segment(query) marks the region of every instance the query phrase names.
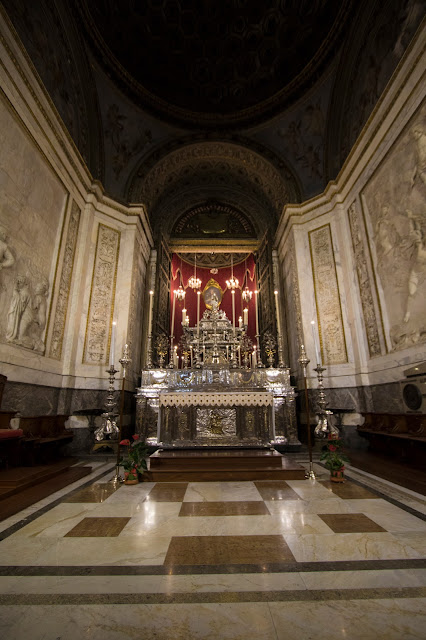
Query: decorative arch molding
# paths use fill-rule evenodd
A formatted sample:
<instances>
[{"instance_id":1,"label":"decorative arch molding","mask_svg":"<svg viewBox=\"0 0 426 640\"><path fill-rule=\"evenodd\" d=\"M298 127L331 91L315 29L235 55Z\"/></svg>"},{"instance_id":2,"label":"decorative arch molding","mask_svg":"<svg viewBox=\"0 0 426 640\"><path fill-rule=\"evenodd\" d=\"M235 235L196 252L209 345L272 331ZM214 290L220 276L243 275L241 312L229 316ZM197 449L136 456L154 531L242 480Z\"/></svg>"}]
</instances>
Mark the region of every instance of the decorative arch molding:
<instances>
[{"instance_id":1,"label":"decorative arch molding","mask_svg":"<svg viewBox=\"0 0 426 640\"><path fill-rule=\"evenodd\" d=\"M298 182L292 172L281 162L280 170L258 152L234 142L222 141L199 141L177 146L164 155L158 150L154 152L157 160L154 164L147 159L137 167L130 180L127 190L126 199L132 202L143 202L152 214L162 194L180 183L190 187L205 184L205 175L209 174L209 183L219 187L229 182L229 175L244 182L244 188L251 184L262 195L262 199L272 208L277 219L286 203L300 201L300 191Z\"/></svg>"}]
</instances>

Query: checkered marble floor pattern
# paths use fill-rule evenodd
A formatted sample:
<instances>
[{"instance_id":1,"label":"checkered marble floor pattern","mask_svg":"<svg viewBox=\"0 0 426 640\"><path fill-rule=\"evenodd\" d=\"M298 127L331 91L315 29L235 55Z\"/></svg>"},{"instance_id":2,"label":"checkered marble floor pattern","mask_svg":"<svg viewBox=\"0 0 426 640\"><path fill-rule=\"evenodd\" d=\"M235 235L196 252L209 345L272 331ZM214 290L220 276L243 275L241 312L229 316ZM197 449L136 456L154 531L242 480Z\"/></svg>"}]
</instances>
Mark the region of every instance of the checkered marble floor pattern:
<instances>
[{"instance_id":1,"label":"checkered marble floor pattern","mask_svg":"<svg viewBox=\"0 0 426 640\"><path fill-rule=\"evenodd\" d=\"M426 638L426 498L351 468L345 484L330 483L325 469L315 464L317 480L145 483L132 486L112 485L110 467L101 464L90 476L2 524L0 548L0 636L9 640L53 638L126 639L149 637L166 640L198 638L213 639L359 639Z\"/></svg>"}]
</instances>

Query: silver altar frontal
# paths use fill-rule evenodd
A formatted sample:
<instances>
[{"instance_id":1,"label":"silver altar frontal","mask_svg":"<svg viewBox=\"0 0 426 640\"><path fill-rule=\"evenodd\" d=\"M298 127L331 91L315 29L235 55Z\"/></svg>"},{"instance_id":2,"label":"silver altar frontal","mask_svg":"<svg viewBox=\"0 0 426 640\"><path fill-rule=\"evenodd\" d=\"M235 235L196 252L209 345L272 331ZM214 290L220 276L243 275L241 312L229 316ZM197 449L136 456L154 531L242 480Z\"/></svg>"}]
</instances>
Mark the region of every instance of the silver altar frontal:
<instances>
[{"instance_id":1,"label":"silver altar frontal","mask_svg":"<svg viewBox=\"0 0 426 640\"><path fill-rule=\"evenodd\" d=\"M201 369L172 370L168 369L152 369L142 371L141 386L137 389L136 400L137 431L150 444L166 447L241 446L268 446L279 444L290 450L301 447L297 435L295 408L295 393L290 384L290 372L288 368L246 369L233 369L220 365L207 365Z\"/></svg>"}]
</instances>

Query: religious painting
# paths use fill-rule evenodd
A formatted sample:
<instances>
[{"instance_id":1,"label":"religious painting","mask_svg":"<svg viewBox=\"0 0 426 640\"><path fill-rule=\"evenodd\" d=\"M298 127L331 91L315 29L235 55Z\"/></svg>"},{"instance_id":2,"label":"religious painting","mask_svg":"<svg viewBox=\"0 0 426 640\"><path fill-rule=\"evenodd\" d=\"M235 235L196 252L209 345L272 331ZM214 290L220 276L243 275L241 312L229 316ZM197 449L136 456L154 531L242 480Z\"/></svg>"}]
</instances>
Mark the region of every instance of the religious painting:
<instances>
[{"instance_id":1,"label":"religious painting","mask_svg":"<svg viewBox=\"0 0 426 640\"><path fill-rule=\"evenodd\" d=\"M204 302L208 310L217 310L222 302L223 293L221 288L218 282L211 278L207 283L203 291L203 296Z\"/></svg>"},{"instance_id":2,"label":"religious painting","mask_svg":"<svg viewBox=\"0 0 426 640\"><path fill-rule=\"evenodd\" d=\"M384 310L384 321L392 350L399 350L426 341L426 315L425 311L426 289L426 214L425 209L426 187L426 105L425 100L403 130L369 181L361 196L376 277L379 296Z\"/></svg>"}]
</instances>

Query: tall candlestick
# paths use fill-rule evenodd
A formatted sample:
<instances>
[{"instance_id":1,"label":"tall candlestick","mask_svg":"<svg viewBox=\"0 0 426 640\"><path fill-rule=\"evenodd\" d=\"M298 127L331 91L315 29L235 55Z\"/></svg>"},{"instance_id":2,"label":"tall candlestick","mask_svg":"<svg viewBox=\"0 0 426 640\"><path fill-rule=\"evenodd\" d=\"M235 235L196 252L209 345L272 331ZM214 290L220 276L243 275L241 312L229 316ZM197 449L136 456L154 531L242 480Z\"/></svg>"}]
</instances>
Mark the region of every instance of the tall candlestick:
<instances>
[{"instance_id":1,"label":"tall candlestick","mask_svg":"<svg viewBox=\"0 0 426 640\"><path fill-rule=\"evenodd\" d=\"M185 325L186 323L186 316L187 312L185 308L183 309L182 310L182 324Z\"/></svg>"},{"instance_id":2,"label":"tall candlestick","mask_svg":"<svg viewBox=\"0 0 426 640\"><path fill-rule=\"evenodd\" d=\"M197 291L197 335L199 338L200 328L200 324L199 326L200 320L200 300L201 292L199 291Z\"/></svg>"},{"instance_id":3,"label":"tall candlestick","mask_svg":"<svg viewBox=\"0 0 426 640\"><path fill-rule=\"evenodd\" d=\"M233 331L235 337L235 332L236 328L235 323L235 290L232 289L231 291L232 301L232 305L233 323Z\"/></svg>"},{"instance_id":4,"label":"tall candlestick","mask_svg":"<svg viewBox=\"0 0 426 640\"><path fill-rule=\"evenodd\" d=\"M241 329L243 328L243 318L240 316L238 320L240 330Z\"/></svg>"},{"instance_id":5,"label":"tall candlestick","mask_svg":"<svg viewBox=\"0 0 426 640\"><path fill-rule=\"evenodd\" d=\"M172 315L171 328L170 335L173 336L174 336L174 327L175 313L175 309L176 299L175 292L172 292L173 297L172 310Z\"/></svg>"},{"instance_id":6,"label":"tall candlestick","mask_svg":"<svg viewBox=\"0 0 426 640\"><path fill-rule=\"evenodd\" d=\"M114 364L115 341L116 324L115 320L114 322L113 320L112 327L111 336L110 347L109 360L109 364L110 366Z\"/></svg>"},{"instance_id":7,"label":"tall candlestick","mask_svg":"<svg viewBox=\"0 0 426 640\"><path fill-rule=\"evenodd\" d=\"M315 328L315 321L311 321L312 331L313 338L315 347L316 357L317 364L321 364L321 357Z\"/></svg>"},{"instance_id":8,"label":"tall candlestick","mask_svg":"<svg viewBox=\"0 0 426 640\"><path fill-rule=\"evenodd\" d=\"M152 290L148 292L150 297L149 300L149 306L148 325L148 335L150 336L152 333L152 319L153 303L153 299L154 293Z\"/></svg>"},{"instance_id":9,"label":"tall candlestick","mask_svg":"<svg viewBox=\"0 0 426 640\"><path fill-rule=\"evenodd\" d=\"M259 333L259 327L258 308L258 290L255 290L255 310L256 330L256 334L258 337Z\"/></svg>"}]
</instances>

